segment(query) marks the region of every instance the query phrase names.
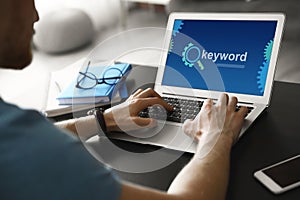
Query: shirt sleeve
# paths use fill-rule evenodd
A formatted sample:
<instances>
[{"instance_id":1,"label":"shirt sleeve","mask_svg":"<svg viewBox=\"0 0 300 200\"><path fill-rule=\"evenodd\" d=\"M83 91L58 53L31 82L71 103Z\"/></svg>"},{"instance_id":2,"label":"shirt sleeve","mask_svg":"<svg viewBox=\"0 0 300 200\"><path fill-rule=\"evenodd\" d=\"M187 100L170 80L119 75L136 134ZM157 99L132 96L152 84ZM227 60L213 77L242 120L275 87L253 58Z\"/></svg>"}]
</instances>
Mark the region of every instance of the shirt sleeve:
<instances>
[{"instance_id":1,"label":"shirt sleeve","mask_svg":"<svg viewBox=\"0 0 300 200\"><path fill-rule=\"evenodd\" d=\"M41 199L46 200L54 199L91 200L95 199L114 200L118 199L121 191L121 186L119 181L113 171L97 160L88 152L80 140L58 129L36 111L27 111L12 107L6 115L0 115L1 119L0 126L0 175L1 179L0 184L0 199Z\"/></svg>"}]
</instances>

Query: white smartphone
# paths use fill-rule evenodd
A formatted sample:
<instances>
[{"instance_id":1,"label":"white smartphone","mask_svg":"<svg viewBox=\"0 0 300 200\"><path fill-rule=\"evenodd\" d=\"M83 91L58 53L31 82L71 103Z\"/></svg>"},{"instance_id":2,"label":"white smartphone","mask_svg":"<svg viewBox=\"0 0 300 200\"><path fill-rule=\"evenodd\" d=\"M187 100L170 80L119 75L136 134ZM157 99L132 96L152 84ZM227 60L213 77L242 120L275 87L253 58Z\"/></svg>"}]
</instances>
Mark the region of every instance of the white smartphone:
<instances>
[{"instance_id":1,"label":"white smartphone","mask_svg":"<svg viewBox=\"0 0 300 200\"><path fill-rule=\"evenodd\" d=\"M273 193L278 194L289 190L294 188L298 186L300 186L300 154L298 155L293 157L265 168L254 173L254 177L258 179L261 183L271 190Z\"/></svg>"}]
</instances>

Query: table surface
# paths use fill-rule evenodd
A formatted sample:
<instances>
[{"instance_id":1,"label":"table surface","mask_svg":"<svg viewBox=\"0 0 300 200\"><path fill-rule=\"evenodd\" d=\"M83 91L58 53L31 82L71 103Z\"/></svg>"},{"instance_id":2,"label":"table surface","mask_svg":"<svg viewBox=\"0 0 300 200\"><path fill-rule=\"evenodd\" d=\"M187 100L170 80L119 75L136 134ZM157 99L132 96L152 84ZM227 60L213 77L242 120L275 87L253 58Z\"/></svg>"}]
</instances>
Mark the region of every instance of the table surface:
<instances>
[{"instance_id":1,"label":"table surface","mask_svg":"<svg viewBox=\"0 0 300 200\"><path fill-rule=\"evenodd\" d=\"M262 199L266 200L271 199L289 199L287 200L299 199L300 195L300 187L279 195L275 195L269 191L252 176L254 172L262 168L300 153L300 124L297 117L300 112L300 84L295 84L280 82L275 82L272 96L270 106L254 123L247 131L239 141L233 148L232 152L230 178L227 199L233 200ZM122 179L143 185L163 190L167 190L172 181L178 173L188 162L191 158L193 154L185 153L177 160L164 168L152 172L144 173L132 173L117 171L117 173ZM150 151L157 148L149 145L144 145L127 142L116 141L119 145L136 152L146 149Z\"/></svg>"}]
</instances>

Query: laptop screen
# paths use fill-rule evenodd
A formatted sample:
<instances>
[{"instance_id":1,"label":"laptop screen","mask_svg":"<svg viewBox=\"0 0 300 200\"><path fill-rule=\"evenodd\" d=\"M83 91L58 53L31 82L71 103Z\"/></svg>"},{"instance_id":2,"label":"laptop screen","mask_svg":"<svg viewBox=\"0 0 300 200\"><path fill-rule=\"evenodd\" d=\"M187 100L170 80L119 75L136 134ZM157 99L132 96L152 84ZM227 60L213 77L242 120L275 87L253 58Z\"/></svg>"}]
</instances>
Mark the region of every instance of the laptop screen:
<instances>
[{"instance_id":1,"label":"laptop screen","mask_svg":"<svg viewBox=\"0 0 300 200\"><path fill-rule=\"evenodd\" d=\"M267 77L273 42L277 24L277 21L245 20L175 20L173 27L172 35L162 81L162 85L207 90L223 91L232 93L247 94L259 96L263 96Z\"/></svg>"}]
</instances>

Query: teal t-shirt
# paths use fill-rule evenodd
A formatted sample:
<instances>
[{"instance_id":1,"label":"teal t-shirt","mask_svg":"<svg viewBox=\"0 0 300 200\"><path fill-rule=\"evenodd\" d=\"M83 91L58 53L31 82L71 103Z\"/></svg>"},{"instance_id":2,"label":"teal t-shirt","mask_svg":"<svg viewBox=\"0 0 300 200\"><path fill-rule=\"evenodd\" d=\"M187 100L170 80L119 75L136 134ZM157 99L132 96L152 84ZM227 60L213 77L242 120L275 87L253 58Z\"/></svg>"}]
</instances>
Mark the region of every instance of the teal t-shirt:
<instances>
[{"instance_id":1,"label":"teal t-shirt","mask_svg":"<svg viewBox=\"0 0 300 200\"><path fill-rule=\"evenodd\" d=\"M89 153L78 139L68 134L57 128L40 114L36 111L30 110L23 110L13 105L5 103L0 98L0 199L3 200L27 199L32 200L36 199L45 200L69 200L102 200L114 200L119 198L121 187L120 183L111 170L97 160Z\"/></svg>"}]
</instances>

